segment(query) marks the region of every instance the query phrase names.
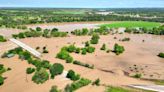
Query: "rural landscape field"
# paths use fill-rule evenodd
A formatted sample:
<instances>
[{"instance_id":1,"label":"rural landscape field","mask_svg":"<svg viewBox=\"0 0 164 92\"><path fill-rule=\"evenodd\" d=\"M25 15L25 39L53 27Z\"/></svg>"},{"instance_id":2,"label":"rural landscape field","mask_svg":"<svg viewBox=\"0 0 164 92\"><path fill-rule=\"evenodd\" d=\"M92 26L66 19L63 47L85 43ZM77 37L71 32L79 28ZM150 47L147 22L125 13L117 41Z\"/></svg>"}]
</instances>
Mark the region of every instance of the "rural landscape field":
<instances>
[{"instance_id":1,"label":"rural landscape field","mask_svg":"<svg viewBox=\"0 0 164 92\"><path fill-rule=\"evenodd\" d=\"M138 8L130 1L132 5L126 4L129 8L114 6L109 7L111 8L95 7L90 8L86 7L89 4L85 4L78 2L79 7L75 7L71 8L54 8L46 6L39 7L27 6L29 7L5 7L8 5L7 1L11 3L11 0L2 1L0 5L0 92L164 92L164 7L161 7L156 8L156 4L162 5L164 6L164 2L159 0L149 2L153 6L146 8L146 3L144 8ZM105 6L108 2L96 1L92 4L97 6L96 2L101 3ZM18 0L12 3L19 5L19 3L26 3L22 1ZM26 4L35 5L35 1L33 4L29 0ZM49 0L38 3L45 5ZM64 6L66 1L60 1ZM80 6L84 4L84 8ZM111 0L112 3L116 1ZM124 4L126 2L120 1Z\"/></svg>"}]
</instances>

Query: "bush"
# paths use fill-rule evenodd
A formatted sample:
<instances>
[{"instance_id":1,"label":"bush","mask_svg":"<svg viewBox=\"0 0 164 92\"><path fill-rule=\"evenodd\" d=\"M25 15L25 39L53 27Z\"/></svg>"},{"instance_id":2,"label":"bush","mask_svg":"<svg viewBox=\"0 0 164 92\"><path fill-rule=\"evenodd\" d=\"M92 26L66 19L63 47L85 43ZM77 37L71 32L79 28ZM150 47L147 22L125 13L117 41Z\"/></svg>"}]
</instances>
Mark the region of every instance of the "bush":
<instances>
[{"instance_id":1,"label":"bush","mask_svg":"<svg viewBox=\"0 0 164 92\"><path fill-rule=\"evenodd\" d=\"M102 50L106 50L106 44L103 44L101 48L99 49Z\"/></svg>"},{"instance_id":2,"label":"bush","mask_svg":"<svg viewBox=\"0 0 164 92\"><path fill-rule=\"evenodd\" d=\"M124 38L120 41L130 41L130 38Z\"/></svg>"},{"instance_id":3,"label":"bush","mask_svg":"<svg viewBox=\"0 0 164 92\"><path fill-rule=\"evenodd\" d=\"M91 46L89 45L91 44L87 41L86 43L85 41L85 47Z\"/></svg>"},{"instance_id":4,"label":"bush","mask_svg":"<svg viewBox=\"0 0 164 92\"><path fill-rule=\"evenodd\" d=\"M82 55L86 55L87 51L86 48L82 48L82 52L81 53Z\"/></svg>"},{"instance_id":5,"label":"bush","mask_svg":"<svg viewBox=\"0 0 164 92\"><path fill-rule=\"evenodd\" d=\"M142 76L142 74L137 74L139 73L136 74L132 77L137 78L141 78Z\"/></svg>"},{"instance_id":6,"label":"bush","mask_svg":"<svg viewBox=\"0 0 164 92\"><path fill-rule=\"evenodd\" d=\"M35 68L27 68L26 71L27 74L32 74L35 70Z\"/></svg>"},{"instance_id":7,"label":"bush","mask_svg":"<svg viewBox=\"0 0 164 92\"><path fill-rule=\"evenodd\" d=\"M97 44L99 39L100 38L98 34L93 34L91 40L90 39L91 44Z\"/></svg>"},{"instance_id":8,"label":"bush","mask_svg":"<svg viewBox=\"0 0 164 92\"><path fill-rule=\"evenodd\" d=\"M76 48L74 45L70 45L69 47L68 45L67 51L70 52L75 52Z\"/></svg>"},{"instance_id":9,"label":"bush","mask_svg":"<svg viewBox=\"0 0 164 92\"><path fill-rule=\"evenodd\" d=\"M4 84L4 79L1 75L0 78L0 86Z\"/></svg>"},{"instance_id":10,"label":"bush","mask_svg":"<svg viewBox=\"0 0 164 92\"><path fill-rule=\"evenodd\" d=\"M44 60L41 62L41 67L48 69L50 68L51 64L48 62L50 61Z\"/></svg>"},{"instance_id":11,"label":"bush","mask_svg":"<svg viewBox=\"0 0 164 92\"><path fill-rule=\"evenodd\" d=\"M69 53L67 51L63 50L61 50L57 55L56 57L60 59L66 60L66 59L70 57Z\"/></svg>"},{"instance_id":12,"label":"bush","mask_svg":"<svg viewBox=\"0 0 164 92\"><path fill-rule=\"evenodd\" d=\"M45 82L49 79L49 75L47 71L45 70L47 69L42 68L39 70L37 70L32 78L32 82L33 81L38 84L41 84Z\"/></svg>"},{"instance_id":13,"label":"bush","mask_svg":"<svg viewBox=\"0 0 164 92\"><path fill-rule=\"evenodd\" d=\"M99 86L100 84L100 79L99 78L95 80L92 84L93 85Z\"/></svg>"},{"instance_id":14,"label":"bush","mask_svg":"<svg viewBox=\"0 0 164 92\"><path fill-rule=\"evenodd\" d=\"M36 31L42 31L42 28L38 27L36 27Z\"/></svg>"},{"instance_id":15,"label":"bush","mask_svg":"<svg viewBox=\"0 0 164 92\"><path fill-rule=\"evenodd\" d=\"M58 87L56 86L52 86L50 92L62 92L56 88Z\"/></svg>"},{"instance_id":16,"label":"bush","mask_svg":"<svg viewBox=\"0 0 164 92\"><path fill-rule=\"evenodd\" d=\"M73 61L73 57L69 56L71 57L69 57L66 59L66 63L72 63Z\"/></svg>"},{"instance_id":17,"label":"bush","mask_svg":"<svg viewBox=\"0 0 164 92\"><path fill-rule=\"evenodd\" d=\"M90 46L86 48L86 49L88 53L93 53L95 50L95 48Z\"/></svg>"},{"instance_id":18,"label":"bush","mask_svg":"<svg viewBox=\"0 0 164 92\"><path fill-rule=\"evenodd\" d=\"M0 37L0 42L6 42L7 41L1 34Z\"/></svg>"},{"instance_id":19,"label":"bush","mask_svg":"<svg viewBox=\"0 0 164 92\"><path fill-rule=\"evenodd\" d=\"M51 74L51 78L54 79L55 76L61 74L62 74L62 73L64 69L63 65L58 63L56 63L52 65L49 70Z\"/></svg>"},{"instance_id":20,"label":"bush","mask_svg":"<svg viewBox=\"0 0 164 92\"><path fill-rule=\"evenodd\" d=\"M118 55L124 52L125 51L124 47L117 44L115 44L114 47L114 51L116 54L117 55Z\"/></svg>"},{"instance_id":21,"label":"bush","mask_svg":"<svg viewBox=\"0 0 164 92\"><path fill-rule=\"evenodd\" d=\"M80 48L76 48L75 53L80 53Z\"/></svg>"},{"instance_id":22,"label":"bush","mask_svg":"<svg viewBox=\"0 0 164 92\"><path fill-rule=\"evenodd\" d=\"M87 79L81 78L79 81L75 82L74 82L71 84L66 86L65 88L65 92L73 92L78 89L84 86L87 86L90 82L91 84L91 81Z\"/></svg>"},{"instance_id":23,"label":"bush","mask_svg":"<svg viewBox=\"0 0 164 92\"><path fill-rule=\"evenodd\" d=\"M43 53L49 53L49 51L45 49L44 48Z\"/></svg>"},{"instance_id":24,"label":"bush","mask_svg":"<svg viewBox=\"0 0 164 92\"><path fill-rule=\"evenodd\" d=\"M164 58L164 52L163 54L162 52L158 54L159 57Z\"/></svg>"},{"instance_id":25,"label":"bush","mask_svg":"<svg viewBox=\"0 0 164 92\"><path fill-rule=\"evenodd\" d=\"M86 67L92 69L94 68L94 65L85 64L79 61L76 61L76 60L72 63L74 64Z\"/></svg>"},{"instance_id":26,"label":"bush","mask_svg":"<svg viewBox=\"0 0 164 92\"><path fill-rule=\"evenodd\" d=\"M74 74L76 73L72 70L69 70L66 77L74 81L75 81L80 79L80 75L78 74Z\"/></svg>"}]
</instances>

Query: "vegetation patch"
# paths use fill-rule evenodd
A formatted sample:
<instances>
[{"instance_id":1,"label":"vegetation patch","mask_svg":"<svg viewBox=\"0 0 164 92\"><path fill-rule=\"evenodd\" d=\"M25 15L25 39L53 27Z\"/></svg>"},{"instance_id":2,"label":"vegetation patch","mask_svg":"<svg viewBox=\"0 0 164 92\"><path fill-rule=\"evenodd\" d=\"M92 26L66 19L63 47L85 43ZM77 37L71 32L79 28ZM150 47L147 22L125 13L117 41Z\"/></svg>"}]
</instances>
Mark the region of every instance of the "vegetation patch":
<instances>
[{"instance_id":1,"label":"vegetation patch","mask_svg":"<svg viewBox=\"0 0 164 92\"><path fill-rule=\"evenodd\" d=\"M114 47L114 51L113 52L117 55L121 54L122 53L125 51L124 47L117 44L115 44Z\"/></svg>"},{"instance_id":2,"label":"vegetation patch","mask_svg":"<svg viewBox=\"0 0 164 92\"><path fill-rule=\"evenodd\" d=\"M91 83L91 80L86 79L82 78L81 79L77 81L72 83L72 84L67 85L65 88L65 92L73 92L78 89L82 87L86 86Z\"/></svg>"},{"instance_id":3,"label":"vegetation patch","mask_svg":"<svg viewBox=\"0 0 164 92\"><path fill-rule=\"evenodd\" d=\"M7 41L1 34L0 37L0 42L6 42Z\"/></svg>"},{"instance_id":4,"label":"vegetation patch","mask_svg":"<svg viewBox=\"0 0 164 92\"><path fill-rule=\"evenodd\" d=\"M162 52L158 54L159 57L164 58L164 52L163 54Z\"/></svg>"},{"instance_id":5,"label":"vegetation patch","mask_svg":"<svg viewBox=\"0 0 164 92\"><path fill-rule=\"evenodd\" d=\"M160 26L160 23L152 22L136 21L124 21L120 22L116 22L109 24L104 24L100 26L105 26L111 28L118 28L122 27L127 28L133 28L140 27L138 28L142 27L151 28Z\"/></svg>"}]
</instances>

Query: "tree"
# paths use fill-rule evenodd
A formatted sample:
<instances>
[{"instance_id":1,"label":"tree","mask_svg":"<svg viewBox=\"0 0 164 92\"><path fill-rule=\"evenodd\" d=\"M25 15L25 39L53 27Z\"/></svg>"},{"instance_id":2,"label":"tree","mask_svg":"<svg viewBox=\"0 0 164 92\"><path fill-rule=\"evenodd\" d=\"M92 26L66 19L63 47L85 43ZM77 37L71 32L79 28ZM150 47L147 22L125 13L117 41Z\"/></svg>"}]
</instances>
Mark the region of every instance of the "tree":
<instances>
[{"instance_id":1,"label":"tree","mask_svg":"<svg viewBox=\"0 0 164 92\"><path fill-rule=\"evenodd\" d=\"M99 78L95 80L92 84L93 85L99 86L100 84L100 79Z\"/></svg>"},{"instance_id":2,"label":"tree","mask_svg":"<svg viewBox=\"0 0 164 92\"><path fill-rule=\"evenodd\" d=\"M106 50L106 44L103 44L101 48L99 49L103 50Z\"/></svg>"},{"instance_id":3,"label":"tree","mask_svg":"<svg viewBox=\"0 0 164 92\"><path fill-rule=\"evenodd\" d=\"M62 92L56 88L58 87L56 86L52 86L50 92Z\"/></svg>"},{"instance_id":4,"label":"tree","mask_svg":"<svg viewBox=\"0 0 164 92\"><path fill-rule=\"evenodd\" d=\"M80 79L80 75L78 74L74 74L76 73L72 70L69 70L66 77L71 79L71 80L75 81Z\"/></svg>"},{"instance_id":5,"label":"tree","mask_svg":"<svg viewBox=\"0 0 164 92\"><path fill-rule=\"evenodd\" d=\"M61 50L57 55L56 57L60 59L66 60L69 56L70 57L69 53L65 50Z\"/></svg>"},{"instance_id":6,"label":"tree","mask_svg":"<svg viewBox=\"0 0 164 92\"><path fill-rule=\"evenodd\" d=\"M86 55L87 51L86 48L82 48L82 52L81 53L82 55Z\"/></svg>"},{"instance_id":7,"label":"tree","mask_svg":"<svg viewBox=\"0 0 164 92\"><path fill-rule=\"evenodd\" d=\"M125 51L124 47L117 44L115 44L114 47L114 51L116 54L117 55L118 55L124 52Z\"/></svg>"},{"instance_id":8,"label":"tree","mask_svg":"<svg viewBox=\"0 0 164 92\"><path fill-rule=\"evenodd\" d=\"M90 39L91 44L97 44L99 39L100 38L98 34L93 34L91 40Z\"/></svg>"},{"instance_id":9,"label":"tree","mask_svg":"<svg viewBox=\"0 0 164 92\"><path fill-rule=\"evenodd\" d=\"M66 63L72 63L73 61L73 57L69 56L71 57L69 57L66 59Z\"/></svg>"},{"instance_id":10,"label":"tree","mask_svg":"<svg viewBox=\"0 0 164 92\"><path fill-rule=\"evenodd\" d=\"M90 46L86 48L87 52L89 53L93 53L95 50L95 48L91 46Z\"/></svg>"},{"instance_id":11,"label":"tree","mask_svg":"<svg viewBox=\"0 0 164 92\"><path fill-rule=\"evenodd\" d=\"M40 68L42 69L37 70L32 78L32 82L33 81L38 84L41 84L45 82L49 79L49 75L45 68Z\"/></svg>"},{"instance_id":12,"label":"tree","mask_svg":"<svg viewBox=\"0 0 164 92\"><path fill-rule=\"evenodd\" d=\"M50 31L53 32L57 32L59 30L56 28L54 28Z\"/></svg>"},{"instance_id":13,"label":"tree","mask_svg":"<svg viewBox=\"0 0 164 92\"><path fill-rule=\"evenodd\" d=\"M4 81L4 79L1 75L0 77L0 86L3 85Z\"/></svg>"},{"instance_id":14,"label":"tree","mask_svg":"<svg viewBox=\"0 0 164 92\"><path fill-rule=\"evenodd\" d=\"M35 68L27 68L26 71L27 74L33 74L31 73L35 72Z\"/></svg>"},{"instance_id":15,"label":"tree","mask_svg":"<svg viewBox=\"0 0 164 92\"><path fill-rule=\"evenodd\" d=\"M55 76L61 74L62 74L62 73L64 69L63 65L59 63L56 63L52 65L49 70L51 74L51 78L54 79Z\"/></svg>"},{"instance_id":16,"label":"tree","mask_svg":"<svg viewBox=\"0 0 164 92\"><path fill-rule=\"evenodd\" d=\"M85 41L85 47L91 46L90 45L89 41L88 40L86 43Z\"/></svg>"},{"instance_id":17,"label":"tree","mask_svg":"<svg viewBox=\"0 0 164 92\"><path fill-rule=\"evenodd\" d=\"M6 42L7 41L1 34L0 37L0 42Z\"/></svg>"},{"instance_id":18,"label":"tree","mask_svg":"<svg viewBox=\"0 0 164 92\"><path fill-rule=\"evenodd\" d=\"M162 52L158 54L159 57L164 58L164 52L163 54Z\"/></svg>"},{"instance_id":19,"label":"tree","mask_svg":"<svg viewBox=\"0 0 164 92\"><path fill-rule=\"evenodd\" d=\"M40 27L36 27L36 31L42 31L42 28Z\"/></svg>"}]
</instances>

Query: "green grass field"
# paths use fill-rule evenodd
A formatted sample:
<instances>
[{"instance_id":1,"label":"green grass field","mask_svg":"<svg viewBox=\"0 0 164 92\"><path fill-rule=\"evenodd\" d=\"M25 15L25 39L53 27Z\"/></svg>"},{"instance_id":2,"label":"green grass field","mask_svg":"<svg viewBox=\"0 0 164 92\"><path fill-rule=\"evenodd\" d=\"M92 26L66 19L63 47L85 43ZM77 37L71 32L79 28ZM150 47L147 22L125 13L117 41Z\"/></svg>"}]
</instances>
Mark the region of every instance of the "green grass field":
<instances>
[{"instance_id":1,"label":"green grass field","mask_svg":"<svg viewBox=\"0 0 164 92\"><path fill-rule=\"evenodd\" d=\"M106 26L112 28L117 28L121 27L130 28L140 27L144 27L149 28L156 27L160 26L160 23L152 22L136 21L124 21L120 22L116 22L109 24L104 24L100 26Z\"/></svg>"}]
</instances>

